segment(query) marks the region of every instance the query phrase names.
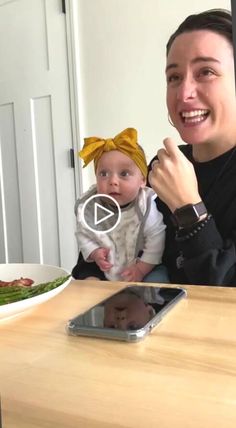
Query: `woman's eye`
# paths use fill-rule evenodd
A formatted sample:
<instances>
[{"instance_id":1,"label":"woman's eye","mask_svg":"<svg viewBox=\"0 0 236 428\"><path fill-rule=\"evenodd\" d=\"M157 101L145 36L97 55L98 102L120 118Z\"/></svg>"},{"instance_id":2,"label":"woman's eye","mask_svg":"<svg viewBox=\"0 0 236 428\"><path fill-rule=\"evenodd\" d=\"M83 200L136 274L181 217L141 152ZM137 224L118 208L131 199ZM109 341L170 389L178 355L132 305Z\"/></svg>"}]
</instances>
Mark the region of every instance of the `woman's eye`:
<instances>
[{"instance_id":1,"label":"woman's eye","mask_svg":"<svg viewBox=\"0 0 236 428\"><path fill-rule=\"evenodd\" d=\"M180 80L180 76L176 74L172 74L168 76L167 77L167 83L175 83L179 81Z\"/></svg>"},{"instance_id":2,"label":"woman's eye","mask_svg":"<svg viewBox=\"0 0 236 428\"><path fill-rule=\"evenodd\" d=\"M200 79L202 76L203 78L206 77L210 77L214 75L215 74L211 69L207 68L205 69L200 70L199 75Z\"/></svg>"}]
</instances>

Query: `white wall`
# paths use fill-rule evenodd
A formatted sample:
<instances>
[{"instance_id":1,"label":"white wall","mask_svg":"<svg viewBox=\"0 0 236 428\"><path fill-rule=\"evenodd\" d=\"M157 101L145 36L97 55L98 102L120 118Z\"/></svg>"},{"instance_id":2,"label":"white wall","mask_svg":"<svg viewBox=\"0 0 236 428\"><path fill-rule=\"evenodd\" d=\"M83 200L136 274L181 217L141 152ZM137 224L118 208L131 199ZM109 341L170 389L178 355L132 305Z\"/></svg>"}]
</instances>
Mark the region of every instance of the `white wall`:
<instances>
[{"instance_id":1,"label":"white wall","mask_svg":"<svg viewBox=\"0 0 236 428\"><path fill-rule=\"evenodd\" d=\"M78 0L78 44L80 63L80 80L79 85L81 89L79 110L81 131L82 137L95 135L103 137L112 137L122 130L127 127L134 127L138 130L139 142L145 150L148 161L153 157L165 137L172 136L180 142L180 138L175 130L168 122L165 101L165 48L167 40L184 18L190 14L213 8L222 8L231 9L230 0L173 0L169 2L165 0ZM86 190L94 181L93 168L87 167L83 172L83 186Z\"/></svg>"}]
</instances>

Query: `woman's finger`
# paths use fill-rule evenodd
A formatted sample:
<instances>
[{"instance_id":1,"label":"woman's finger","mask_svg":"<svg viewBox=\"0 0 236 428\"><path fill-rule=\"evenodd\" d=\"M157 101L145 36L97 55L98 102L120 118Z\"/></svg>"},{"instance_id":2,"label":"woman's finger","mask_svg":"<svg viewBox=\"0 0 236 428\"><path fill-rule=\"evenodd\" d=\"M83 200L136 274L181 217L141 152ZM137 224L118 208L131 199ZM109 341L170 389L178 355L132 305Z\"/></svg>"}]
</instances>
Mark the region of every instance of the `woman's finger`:
<instances>
[{"instance_id":1,"label":"woman's finger","mask_svg":"<svg viewBox=\"0 0 236 428\"><path fill-rule=\"evenodd\" d=\"M159 149L157 153L158 159L160 163L164 162L165 160L169 158L169 156L167 152L164 148L160 148L162 149Z\"/></svg>"},{"instance_id":2,"label":"woman's finger","mask_svg":"<svg viewBox=\"0 0 236 428\"><path fill-rule=\"evenodd\" d=\"M167 153L170 157L175 158L179 156L180 150L178 147L177 143L172 139L170 138L165 138L163 142L165 148Z\"/></svg>"},{"instance_id":3,"label":"woman's finger","mask_svg":"<svg viewBox=\"0 0 236 428\"><path fill-rule=\"evenodd\" d=\"M159 164L159 160L158 159L154 161L153 161L151 165L151 170L154 170Z\"/></svg>"}]
</instances>

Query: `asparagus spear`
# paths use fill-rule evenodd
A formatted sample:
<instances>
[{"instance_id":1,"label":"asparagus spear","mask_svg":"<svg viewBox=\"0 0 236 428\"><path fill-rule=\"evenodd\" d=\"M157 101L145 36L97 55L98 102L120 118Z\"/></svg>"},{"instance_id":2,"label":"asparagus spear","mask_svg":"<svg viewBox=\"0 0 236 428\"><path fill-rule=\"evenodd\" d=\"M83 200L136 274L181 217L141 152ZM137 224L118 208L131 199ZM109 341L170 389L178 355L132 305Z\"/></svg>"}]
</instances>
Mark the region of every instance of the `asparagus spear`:
<instances>
[{"instance_id":1,"label":"asparagus spear","mask_svg":"<svg viewBox=\"0 0 236 428\"><path fill-rule=\"evenodd\" d=\"M53 281L45 283L42 283L32 287L10 286L0 288L0 305L3 305L30 298L30 297L34 297L54 289L61 285L69 279L70 275L66 276L57 278Z\"/></svg>"}]
</instances>

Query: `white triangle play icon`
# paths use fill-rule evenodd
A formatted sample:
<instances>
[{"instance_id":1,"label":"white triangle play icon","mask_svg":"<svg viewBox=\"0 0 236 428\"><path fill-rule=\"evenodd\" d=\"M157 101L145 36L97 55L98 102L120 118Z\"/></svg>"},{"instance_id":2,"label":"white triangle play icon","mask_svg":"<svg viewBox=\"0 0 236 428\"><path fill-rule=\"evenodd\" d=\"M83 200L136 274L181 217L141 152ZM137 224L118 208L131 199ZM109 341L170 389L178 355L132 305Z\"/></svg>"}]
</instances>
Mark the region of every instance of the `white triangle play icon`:
<instances>
[{"instance_id":1,"label":"white triangle play icon","mask_svg":"<svg viewBox=\"0 0 236 428\"><path fill-rule=\"evenodd\" d=\"M94 207L94 224L97 225L106 220L115 214L111 211L99 204L95 202ZM103 215L103 217L99 219L98 218L98 210L102 211L107 214L105 215Z\"/></svg>"}]
</instances>

